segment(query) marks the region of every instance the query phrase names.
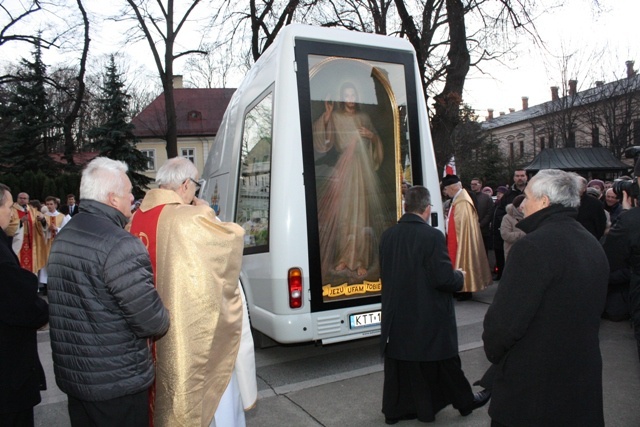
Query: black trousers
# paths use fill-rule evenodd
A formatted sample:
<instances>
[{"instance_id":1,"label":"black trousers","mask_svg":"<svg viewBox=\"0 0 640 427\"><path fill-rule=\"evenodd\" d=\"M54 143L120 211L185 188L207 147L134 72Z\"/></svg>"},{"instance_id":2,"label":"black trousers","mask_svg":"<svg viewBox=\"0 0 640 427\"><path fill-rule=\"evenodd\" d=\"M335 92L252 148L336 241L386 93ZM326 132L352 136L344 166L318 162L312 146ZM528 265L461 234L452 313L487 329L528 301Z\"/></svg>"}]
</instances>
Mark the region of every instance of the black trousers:
<instances>
[{"instance_id":1,"label":"black trousers","mask_svg":"<svg viewBox=\"0 0 640 427\"><path fill-rule=\"evenodd\" d=\"M149 427L149 396L148 389L138 393L124 396L104 401L84 401L68 395L68 408L71 424L74 427Z\"/></svg>"},{"instance_id":2,"label":"black trousers","mask_svg":"<svg viewBox=\"0 0 640 427\"><path fill-rule=\"evenodd\" d=\"M29 409L17 412L9 413L4 413L0 414L0 426L5 427L34 427L34 415L33 408L29 408Z\"/></svg>"}]
</instances>

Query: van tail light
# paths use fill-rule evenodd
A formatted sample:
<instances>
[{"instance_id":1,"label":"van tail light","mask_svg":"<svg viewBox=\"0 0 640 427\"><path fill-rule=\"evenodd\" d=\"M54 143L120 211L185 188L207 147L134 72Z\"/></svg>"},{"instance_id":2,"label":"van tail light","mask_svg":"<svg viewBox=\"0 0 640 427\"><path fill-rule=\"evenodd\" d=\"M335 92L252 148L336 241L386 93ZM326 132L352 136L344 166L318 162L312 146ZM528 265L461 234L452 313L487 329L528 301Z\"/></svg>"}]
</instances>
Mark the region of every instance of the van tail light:
<instances>
[{"instance_id":1,"label":"van tail light","mask_svg":"<svg viewBox=\"0 0 640 427\"><path fill-rule=\"evenodd\" d=\"M289 300L289 304L290 308L298 308L302 307L302 295L303 287L301 270L298 268L291 268L288 272L288 280Z\"/></svg>"}]
</instances>

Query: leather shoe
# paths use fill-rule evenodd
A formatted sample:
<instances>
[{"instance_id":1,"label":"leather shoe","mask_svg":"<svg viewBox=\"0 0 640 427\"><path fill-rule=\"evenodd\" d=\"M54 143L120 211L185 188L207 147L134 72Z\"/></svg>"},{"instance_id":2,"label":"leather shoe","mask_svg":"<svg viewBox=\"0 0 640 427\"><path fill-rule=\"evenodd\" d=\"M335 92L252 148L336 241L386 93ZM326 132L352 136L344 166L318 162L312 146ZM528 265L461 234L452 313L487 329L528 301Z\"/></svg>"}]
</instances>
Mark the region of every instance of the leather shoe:
<instances>
[{"instance_id":1,"label":"leather shoe","mask_svg":"<svg viewBox=\"0 0 640 427\"><path fill-rule=\"evenodd\" d=\"M470 292L458 292L456 295L456 300L459 301L464 301L471 300L472 298L472 293Z\"/></svg>"},{"instance_id":2,"label":"leather shoe","mask_svg":"<svg viewBox=\"0 0 640 427\"><path fill-rule=\"evenodd\" d=\"M397 418L385 418L385 424L390 425L392 425L404 420L413 420L417 418L417 414L407 414Z\"/></svg>"},{"instance_id":3,"label":"leather shoe","mask_svg":"<svg viewBox=\"0 0 640 427\"><path fill-rule=\"evenodd\" d=\"M491 390L487 389L484 389L480 391L475 393L474 394L473 409L477 409L483 406L490 400L491 396Z\"/></svg>"},{"instance_id":4,"label":"leather shoe","mask_svg":"<svg viewBox=\"0 0 640 427\"><path fill-rule=\"evenodd\" d=\"M484 389L479 392L474 393L474 398L472 404L468 407L464 409L460 409L459 411L462 416L466 416L470 414L474 410L479 408L483 406L490 400L491 396L491 390L487 389Z\"/></svg>"}]
</instances>

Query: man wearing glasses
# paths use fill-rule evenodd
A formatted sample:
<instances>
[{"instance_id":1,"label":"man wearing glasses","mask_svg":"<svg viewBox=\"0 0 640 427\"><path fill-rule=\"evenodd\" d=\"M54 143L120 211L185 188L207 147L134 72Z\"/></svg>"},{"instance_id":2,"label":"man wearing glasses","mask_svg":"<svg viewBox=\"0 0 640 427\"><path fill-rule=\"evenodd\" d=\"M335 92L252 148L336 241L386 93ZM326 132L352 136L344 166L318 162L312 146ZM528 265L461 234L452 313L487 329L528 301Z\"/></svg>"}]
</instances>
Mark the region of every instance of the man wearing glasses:
<instances>
[{"instance_id":1,"label":"man wearing glasses","mask_svg":"<svg viewBox=\"0 0 640 427\"><path fill-rule=\"evenodd\" d=\"M244 407L251 407L255 402L255 363L250 331L238 282L244 246L244 230L238 224L221 222L206 202L196 197L199 187L197 169L192 162L184 158L172 158L157 171L156 182L160 187L148 192L132 220L131 233L139 237L148 249L152 263L157 291L171 314L172 326L164 337L156 342L156 373L155 398L150 401L155 427L181 425L209 425L214 418L217 425L244 425ZM245 382L241 372L236 373L236 362L249 343L248 358L254 372ZM250 392L239 396L244 384L249 384Z\"/></svg>"}]
</instances>

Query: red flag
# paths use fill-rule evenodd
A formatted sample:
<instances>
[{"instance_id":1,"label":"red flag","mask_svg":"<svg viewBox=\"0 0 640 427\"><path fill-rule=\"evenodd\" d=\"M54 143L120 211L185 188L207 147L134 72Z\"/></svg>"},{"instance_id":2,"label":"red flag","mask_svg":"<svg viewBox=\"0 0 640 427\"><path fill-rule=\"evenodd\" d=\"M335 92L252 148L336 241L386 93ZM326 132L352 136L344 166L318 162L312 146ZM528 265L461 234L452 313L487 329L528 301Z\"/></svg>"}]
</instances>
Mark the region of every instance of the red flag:
<instances>
[{"instance_id":1,"label":"red flag","mask_svg":"<svg viewBox=\"0 0 640 427\"><path fill-rule=\"evenodd\" d=\"M456 171L455 158L453 155L449 160L449 162L445 165L443 173L443 177L447 175L457 175Z\"/></svg>"}]
</instances>

